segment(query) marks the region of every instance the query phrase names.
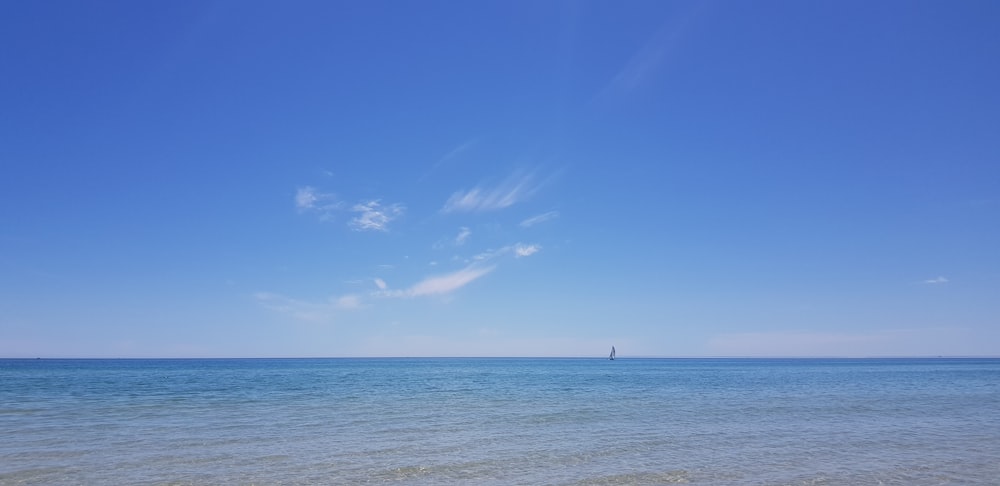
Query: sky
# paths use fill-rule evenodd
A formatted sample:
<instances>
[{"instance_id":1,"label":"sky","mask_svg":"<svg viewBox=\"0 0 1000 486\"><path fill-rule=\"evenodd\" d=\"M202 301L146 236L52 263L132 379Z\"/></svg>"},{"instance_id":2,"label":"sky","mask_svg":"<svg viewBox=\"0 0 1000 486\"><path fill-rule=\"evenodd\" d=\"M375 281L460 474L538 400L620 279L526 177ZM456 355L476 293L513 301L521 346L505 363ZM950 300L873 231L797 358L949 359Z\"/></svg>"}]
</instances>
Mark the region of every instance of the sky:
<instances>
[{"instance_id":1,"label":"sky","mask_svg":"<svg viewBox=\"0 0 1000 486\"><path fill-rule=\"evenodd\" d=\"M606 356L614 344L620 356L998 356L1000 346L1000 1L524 1L78 1L0 2L0 357Z\"/></svg>"}]
</instances>

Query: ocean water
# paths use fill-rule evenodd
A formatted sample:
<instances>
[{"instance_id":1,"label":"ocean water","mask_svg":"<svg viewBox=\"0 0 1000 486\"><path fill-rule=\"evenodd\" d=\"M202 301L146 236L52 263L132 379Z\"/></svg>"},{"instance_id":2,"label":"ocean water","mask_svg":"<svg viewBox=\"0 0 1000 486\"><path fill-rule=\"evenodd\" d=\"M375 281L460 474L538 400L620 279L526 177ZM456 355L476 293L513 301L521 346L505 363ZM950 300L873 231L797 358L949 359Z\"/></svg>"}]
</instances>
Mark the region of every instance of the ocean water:
<instances>
[{"instance_id":1,"label":"ocean water","mask_svg":"<svg viewBox=\"0 0 1000 486\"><path fill-rule=\"evenodd\" d=\"M34 360L0 360L0 485L199 484L342 484L649 485L668 484L737 485L879 485L1000 484L1000 359L758 360L754 359L456 359Z\"/></svg>"}]
</instances>

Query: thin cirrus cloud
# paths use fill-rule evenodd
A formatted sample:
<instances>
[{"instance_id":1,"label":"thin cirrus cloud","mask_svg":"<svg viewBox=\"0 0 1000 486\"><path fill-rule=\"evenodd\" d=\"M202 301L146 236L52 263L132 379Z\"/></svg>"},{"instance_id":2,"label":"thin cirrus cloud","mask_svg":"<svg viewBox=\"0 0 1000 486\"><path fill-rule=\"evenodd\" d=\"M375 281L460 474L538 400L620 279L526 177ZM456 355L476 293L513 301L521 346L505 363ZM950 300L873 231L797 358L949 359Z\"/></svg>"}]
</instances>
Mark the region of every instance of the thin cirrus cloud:
<instances>
[{"instance_id":1,"label":"thin cirrus cloud","mask_svg":"<svg viewBox=\"0 0 1000 486\"><path fill-rule=\"evenodd\" d=\"M371 281L377 289L369 294L368 298L399 298L444 297L487 275L496 269L497 265L489 262L503 255L512 254L515 259L530 256L540 251L541 245L519 243L478 254L465 267L451 273L429 276L405 289L390 289L388 284L381 278L375 277ZM253 295L261 305L274 311L289 315L299 320L313 322L328 322L344 311L366 308L368 304L362 296L354 294L335 296L319 302L304 301L269 292L259 292Z\"/></svg>"},{"instance_id":2,"label":"thin cirrus cloud","mask_svg":"<svg viewBox=\"0 0 1000 486\"><path fill-rule=\"evenodd\" d=\"M343 203L337 200L336 196L331 193L324 193L311 186L307 186L296 189L295 202L296 208L300 211L307 211L319 213L322 219L330 216L333 211L343 208Z\"/></svg>"},{"instance_id":3,"label":"thin cirrus cloud","mask_svg":"<svg viewBox=\"0 0 1000 486\"><path fill-rule=\"evenodd\" d=\"M663 70L671 55L675 51L687 32L694 19L700 14L701 7L695 7L692 11L673 17L664 23L652 36L628 61L621 70L617 72L602 92L598 94L598 99L630 92L640 87L651 83L659 71Z\"/></svg>"},{"instance_id":4,"label":"thin cirrus cloud","mask_svg":"<svg viewBox=\"0 0 1000 486\"><path fill-rule=\"evenodd\" d=\"M270 310L290 316L296 320L319 323L334 321L338 315L346 311L361 309L367 306L361 296L354 294L336 296L317 302L301 300L270 292L256 292L254 297L260 305ZM455 272L425 278L407 289L399 290L391 290L385 281L375 277L373 281L378 290L369 297L411 298L424 297L445 296L456 291L493 271L495 266L482 266L473 264Z\"/></svg>"},{"instance_id":5,"label":"thin cirrus cloud","mask_svg":"<svg viewBox=\"0 0 1000 486\"><path fill-rule=\"evenodd\" d=\"M550 211L526 219L520 222L519 226L523 228L528 228L541 223L557 218L559 215L559 211Z\"/></svg>"},{"instance_id":6,"label":"thin cirrus cloud","mask_svg":"<svg viewBox=\"0 0 1000 486\"><path fill-rule=\"evenodd\" d=\"M516 258L526 257L534 254L541 250L541 246L534 244L528 245L516 244L513 250Z\"/></svg>"},{"instance_id":7,"label":"thin cirrus cloud","mask_svg":"<svg viewBox=\"0 0 1000 486\"><path fill-rule=\"evenodd\" d=\"M937 276L939 277L924 280L920 283L931 285L940 284L944 284L949 282L949 279L943 276Z\"/></svg>"},{"instance_id":8,"label":"thin cirrus cloud","mask_svg":"<svg viewBox=\"0 0 1000 486\"><path fill-rule=\"evenodd\" d=\"M320 302L310 302L292 298L269 292L257 292L254 296L260 304L267 308L280 313L286 314L298 320L310 322L327 322L333 320L339 312L358 309L362 307L362 302L360 297L356 295L335 296Z\"/></svg>"},{"instance_id":9,"label":"thin cirrus cloud","mask_svg":"<svg viewBox=\"0 0 1000 486\"><path fill-rule=\"evenodd\" d=\"M526 245L518 242L517 244L505 246L498 249L485 251L473 256L471 260L475 262L484 262L489 261L513 252L515 258L531 256L541 250L541 246L537 244Z\"/></svg>"},{"instance_id":10,"label":"thin cirrus cloud","mask_svg":"<svg viewBox=\"0 0 1000 486\"><path fill-rule=\"evenodd\" d=\"M478 139L474 138L467 141L454 148L436 162L432 168L432 170L452 160L478 143Z\"/></svg>"},{"instance_id":11,"label":"thin cirrus cloud","mask_svg":"<svg viewBox=\"0 0 1000 486\"><path fill-rule=\"evenodd\" d=\"M354 205L351 209L352 212L361 213L351 220L350 224L353 229L360 231L388 231L388 224L392 221L400 216L404 213L405 208L398 204L394 204L386 206L382 205L379 200L374 200Z\"/></svg>"},{"instance_id":12,"label":"thin cirrus cloud","mask_svg":"<svg viewBox=\"0 0 1000 486\"><path fill-rule=\"evenodd\" d=\"M432 249L439 250L452 246L458 247L464 245L473 232L467 227L460 227L457 235L453 238L444 238L436 242L432 245Z\"/></svg>"},{"instance_id":13,"label":"thin cirrus cloud","mask_svg":"<svg viewBox=\"0 0 1000 486\"><path fill-rule=\"evenodd\" d=\"M356 231L388 231L390 222L403 215L406 208L400 204L383 205L380 200L372 200L360 202L348 208L344 202L338 200L334 194L322 192L312 186L306 186L298 189L294 198L296 208L301 212L308 212L318 214L320 219L325 221L332 220L336 212L345 211L358 214L349 221L348 225Z\"/></svg>"},{"instance_id":14,"label":"thin cirrus cloud","mask_svg":"<svg viewBox=\"0 0 1000 486\"><path fill-rule=\"evenodd\" d=\"M466 241L471 235L471 230L467 227L461 227L459 233L455 239L455 244L459 246L463 245Z\"/></svg>"},{"instance_id":15,"label":"thin cirrus cloud","mask_svg":"<svg viewBox=\"0 0 1000 486\"><path fill-rule=\"evenodd\" d=\"M496 268L496 264L489 264L490 261L511 253L517 258L530 256L540 251L541 246L536 244L529 245L518 243L514 245L509 245L496 250L491 250L475 255L466 267L451 273L428 277L406 289L400 290L390 290L381 279L376 279L375 283L380 290L374 294L381 297L409 298L416 297L442 296L449 294L483 277L491 272Z\"/></svg>"},{"instance_id":16,"label":"thin cirrus cloud","mask_svg":"<svg viewBox=\"0 0 1000 486\"><path fill-rule=\"evenodd\" d=\"M451 195L441 210L443 213L493 211L505 208L530 198L540 187L532 174L526 174L516 173L495 187L489 188L477 187L467 190L460 190Z\"/></svg>"},{"instance_id":17,"label":"thin cirrus cloud","mask_svg":"<svg viewBox=\"0 0 1000 486\"><path fill-rule=\"evenodd\" d=\"M301 210L313 209L319 200L319 196L315 188L314 188L308 186L298 189L295 197L296 207Z\"/></svg>"},{"instance_id":18,"label":"thin cirrus cloud","mask_svg":"<svg viewBox=\"0 0 1000 486\"><path fill-rule=\"evenodd\" d=\"M479 139L477 137L464 142L451 150L436 162L433 165L428 172L427 172L418 179L418 182L421 182L429 176L440 167L448 163L457 158L478 143Z\"/></svg>"},{"instance_id":19,"label":"thin cirrus cloud","mask_svg":"<svg viewBox=\"0 0 1000 486\"><path fill-rule=\"evenodd\" d=\"M419 297L441 296L449 294L492 272L497 267L493 266L484 266L470 265L462 269L448 274L428 277L408 288L403 290L383 290L377 294L386 297L408 298Z\"/></svg>"}]
</instances>

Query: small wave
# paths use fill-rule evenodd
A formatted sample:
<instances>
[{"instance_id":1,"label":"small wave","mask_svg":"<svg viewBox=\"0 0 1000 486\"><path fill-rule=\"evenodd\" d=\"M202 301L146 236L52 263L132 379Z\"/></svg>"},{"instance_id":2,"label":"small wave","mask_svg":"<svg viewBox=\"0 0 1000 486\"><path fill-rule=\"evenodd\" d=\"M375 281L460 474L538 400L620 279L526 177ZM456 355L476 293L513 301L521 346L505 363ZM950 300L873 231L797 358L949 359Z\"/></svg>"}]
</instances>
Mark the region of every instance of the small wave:
<instances>
[{"instance_id":1,"label":"small wave","mask_svg":"<svg viewBox=\"0 0 1000 486\"><path fill-rule=\"evenodd\" d=\"M636 486L647 485L680 484L689 483L689 475L687 471L683 470L671 470L673 471L655 472L643 472L622 474L605 476L583 480L576 483L582 486L625 485L632 485Z\"/></svg>"},{"instance_id":2,"label":"small wave","mask_svg":"<svg viewBox=\"0 0 1000 486\"><path fill-rule=\"evenodd\" d=\"M31 408L0 408L0 415L29 415L39 413L44 411L43 409Z\"/></svg>"}]
</instances>

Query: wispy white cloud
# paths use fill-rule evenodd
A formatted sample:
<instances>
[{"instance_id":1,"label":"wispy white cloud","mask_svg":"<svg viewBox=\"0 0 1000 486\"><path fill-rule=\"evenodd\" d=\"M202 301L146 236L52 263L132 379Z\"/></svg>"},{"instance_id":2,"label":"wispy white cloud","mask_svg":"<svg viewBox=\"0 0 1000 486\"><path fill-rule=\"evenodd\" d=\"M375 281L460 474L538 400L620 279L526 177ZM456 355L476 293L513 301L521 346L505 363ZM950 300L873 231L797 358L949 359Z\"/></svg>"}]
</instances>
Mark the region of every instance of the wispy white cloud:
<instances>
[{"instance_id":1,"label":"wispy white cloud","mask_svg":"<svg viewBox=\"0 0 1000 486\"><path fill-rule=\"evenodd\" d=\"M622 69L618 71L605 88L599 93L598 99L630 92L644 85L648 85L663 68L672 53L683 38L694 17L699 14L700 6L693 11L673 17L664 22L645 44L632 55Z\"/></svg>"},{"instance_id":2,"label":"wispy white cloud","mask_svg":"<svg viewBox=\"0 0 1000 486\"><path fill-rule=\"evenodd\" d=\"M540 246L535 244L529 245L518 244L513 249L516 258L531 256L542 248Z\"/></svg>"},{"instance_id":3,"label":"wispy white cloud","mask_svg":"<svg viewBox=\"0 0 1000 486\"><path fill-rule=\"evenodd\" d=\"M541 250L541 246L537 244L530 244L516 243L518 244L504 246L498 249L490 249L475 255L471 257L471 261L480 263L490 261L510 253L514 254L515 258L519 258L529 256L534 254Z\"/></svg>"},{"instance_id":4,"label":"wispy white cloud","mask_svg":"<svg viewBox=\"0 0 1000 486\"><path fill-rule=\"evenodd\" d=\"M483 262L495 259L511 251L512 246L507 246L497 249L490 249L479 253L471 257L471 260L475 262Z\"/></svg>"},{"instance_id":5,"label":"wispy white cloud","mask_svg":"<svg viewBox=\"0 0 1000 486\"><path fill-rule=\"evenodd\" d=\"M494 270L494 266L486 267L467 267L456 272L440 276L430 277L416 284L407 291L407 294L411 296L426 296L447 294L459 289L487 274Z\"/></svg>"},{"instance_id":6,"label":"wispy white cloud","mask_svg":"<svg viewBox=\"0 0 1000 486\"><path fill-rule=\"evenodd\" d=\"M617 91L629 91L635 89L654 73L665 59L673 44L673 37L666 29L661 29L656 35L632 56L627 63L614 77L610 82L609 89Z\"/></svg>"},{"instance_id":7,"label":"wispy white cloud","mask_svg":"<svg viewBox=\"0 0 1000 486\"><path fill-rule=\"evenodd\" d=\"M298 210L304 212L314 212L319 213L322 218L330 217L333 211L343 208L343 203L338 201L335 195L331 193L324 193L311 186L306 186L297 189L295 197L295 205Z\"/></svg>"},{"instance_id":8,"label":"wispy white cloud","mask_svg":"<svg viewBox=\"0 0 1000 486\"><path fill-rule=\"evenodd\" d=\"M429 277L404 290L385 290L378 295L389 297L415 297L447 295L486 275L494 270L496 266L483 266L471 265L459 270L448 274Z\"/></svg>"},{"instance_id":9,"label":"wispy white cloud","mask_svg":"<svg viewBox=\"0 0 1000 486\"><path fill-rule=\"evenodd\" d=\"M298 189L295 197L296 207L301 210L311 209L315 206L319 199L316 189L308 186Z\"/></svg>"},{"instance_id":10,"label":"wispy white cloud","mask_svg":"<svg viewBox=\"0 0 1000 486\"><path fill-rule=\"evenodd\" d=\"M387 288L387 284L386 283L383 279L379 278L374 278L373 281L377 288L381 290L385 290Z\"/></svg>"},{"instance_id":11,"label":"wispy white cloud","mask_svg":"<svg viewBox=\"0 0 1000 486\"><path fill-rule=\"evenodd\" d=\"M258 292L253 296L263 306L274 311L286 314L296 319L311 322L325 322L332 321L340 311L354 310L362 307L362 302L359 296L351 294L340 296L334 296L319 302L312 302L291 298L278 294L267 292Z\"/></svg>"},{"instance_id":12,"label":"wispy white cloud","mask_svg":"<svg viewBox=\"0 0 1000 486\"><path fill-rule=\"evenodd\" d=\"M405 208L398 204L393 204L388 206L384 206L377 200L357 204L351 208L351 212L356 212L361 214L351 220L350 224L355 230L362 231L388 231L388 224L403 214Z\"/></svg>"},{"instance_id":13,"label":"wispy white cloud","mask_svg":"<svg viewBox=\"0 0 1000 486\"><path fill-rule=\"evenodd\" d=\"M336 309L348 310L357 309L362 307L362 302L360 297L356 295L345 295L335 298L333 301Z\"/></svg>"},{"instance_id":14,"label":"wispy white cloud","mask_svg":"<svg viewBox=\"0 0 1000 486\"><path fill-rule=\"evenodd\" d=\"M525 219L518 224L523 228L528 228L537 224L545 222L558 217L560 213L557 211L550 211Z\"/></svg>"},{"instance_id":15,"label":"wispy white cloud","mask_svg":"<svg viewBox=\"0 0 1000 486\"><path fill-rule=\"evenodd\" d=\"M455 244L459 246L463 245L466 241L471 235L471 230L467 227L461 227L458 234L455 239Z\"/></svg>"},{"instance_id":16,"label":"wispy white cloud","mask_svg":"<svg viewBox=\"0 0 1000 486\"><path fill-rule=\"evenodd\" d=\"M445 204L441 211L445 213L458 212L491 211L505 208L529 198L541 187L531 173L516 173L495 187L489 188L477 187L467 190L461 190L452 194Z\"/></svg>"},{"instance_id":17,"label":"wispy white cloud","mask_svg":"<svg viewBox=\"0 0 1000 486\"><path fill-rule=\"evenodd\" d=\"M348 208L343 201L339 201L334 194L322 192L311 186L298 188L295 197L295 204L297 209L302 212L310 212L318 214L321 220L331 220L337 211L347 211L360 214L350 220L349 226L358 231L388 231L388 224L405 213L405 207L400 204L383 205L380 200L372 200L360 202Z\"/></svg>"},{"instance_id":18,"label":"wispy white cloud","mask_svg":"<svg viewBox=\"0 0 1000 486\"><path fill-rule=\"evenodd\" d=\"M440 167L459 157L463 153L467 151L479 142L479 138L474 138L469 140L468 140L457 146L452 149L438 160L429 170L418 179L418 182L421 182Z\"/></svg>"},{"instance_id":19,"label":"wispy white cloud","mask_svg":"<svg viewBox=\"0 0 1000 486\"><path fill-rule=\"evenodd\" d=\"M463 246L471 235L472 233L468 227L459 227L458 234L454 237L445 237L438 240L432 244L432 248L436 250L440 250L451 247Z\"/></svg>"},{"instance_id":20,"label":"wispy white cloud","mask_svg":"<svg viewBox=\"0 0 1000 486\"><path fill-rule=\"evenodd\" d=\"M434 164L435 168L443 164L456 157L460 154L466 151L478 143L479 139L477 138L473 138L459 145L451 150Z\"/></svg>"},{"instance_id":21,"label":"wispy white cloud","mask_svg":"<svg viewBox=\"0 0 1000 486\"><path fill-rule=\"evenodd\" d=\"M943 276L937 276L939 277L924 280L920 283L933 285L934 284L944 284L950 282L948 281L950 280Z\"/></svg>"}]
</instances>

